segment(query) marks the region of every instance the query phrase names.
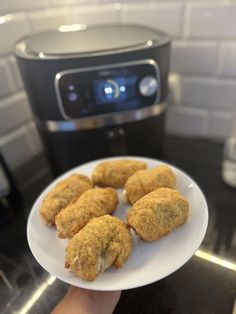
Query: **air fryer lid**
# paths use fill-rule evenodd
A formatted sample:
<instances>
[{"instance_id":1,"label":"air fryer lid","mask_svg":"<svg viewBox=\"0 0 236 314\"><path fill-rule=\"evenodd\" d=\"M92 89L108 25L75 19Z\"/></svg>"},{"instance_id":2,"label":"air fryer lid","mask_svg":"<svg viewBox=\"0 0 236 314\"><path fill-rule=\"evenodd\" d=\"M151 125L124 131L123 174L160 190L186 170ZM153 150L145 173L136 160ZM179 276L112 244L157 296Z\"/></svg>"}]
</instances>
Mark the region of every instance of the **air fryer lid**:
<instances>
[{"instance_id":1,"label":"air fryer lid","mask_svg":"<svg viewBox=\"0 0 236 314\"><path fill-rule=\"evenodd\" d=\"M84 30L76 31L68 31L64 32L58 31L52 31L36 34L26 37L16 44L16 54L23 56L44 58L45 57L50 57L86 54L95 54L105 52L110 52L120 50L148 48L148 47L162 45L169 41L169 37L161 32L140 26L111 25L107 26L92 27Z\"/></svg>"}]
</instances>

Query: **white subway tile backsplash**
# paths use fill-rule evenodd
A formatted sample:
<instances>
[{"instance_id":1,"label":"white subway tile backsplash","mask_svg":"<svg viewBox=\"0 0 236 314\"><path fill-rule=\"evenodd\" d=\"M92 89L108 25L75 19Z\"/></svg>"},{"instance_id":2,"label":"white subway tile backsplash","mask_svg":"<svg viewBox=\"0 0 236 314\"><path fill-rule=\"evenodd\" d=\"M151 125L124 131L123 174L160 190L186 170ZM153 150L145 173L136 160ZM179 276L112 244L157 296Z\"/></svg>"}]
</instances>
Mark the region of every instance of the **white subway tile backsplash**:
<instances>
[{"instance_id":1,"label":"white subway tile backsplash","mask_svg":"<svg viewBox=\"0 0 236 314\"><path fill-rule=\"evenodd\" d=\"M222 139L227 138L230 134L233 122L233 116L231 113L222 111L218 111L214 112L214 111L209 113L208 124L208 137L213 138Z\"/></svg>"},{"instance_id":2,"label":"white subway tile backsplash","mask_svg":"<svg viewBox=\"0 0 236 314\"><path fill-rule=\"evenodd\" d=\"M38 153L32 145L32 139L30 131L30 125L26 125L19 128L6 136L0 138L0 148L4 158L8 163L9 167L12 169L14 169L34 156Z\"/></svg>"},{"instance_id":3,"label":"white subway tile backsplash","mask_svg":"<svg viewBox=\"0 0 236 314\"><path fill-rule=\"evenodd\" d=\"M91 4L97 1L93 0L48 0L50 4L50 5L54 6L58 6L60 5L65 6L70 5L87 4Z\"/></svg>"},{"instance_id":4,"label":"white subway tile backsplash","mask_svg":"<svg viewBox=\"0 0 236 314\"><path fill-rule=\"evenodd\" d=\"M7 13L11 13L13 12L27 10L31 10L41 8L45 8L47 5L47 0L36 0L38 1L32 0L1 0L0 9L0 15Z\"/></svg>"},{"instance_id":5,"label":"white subway tile backsplash","mask_svg":"<svg viewBox=\"0 0 236 314\"><path fill-rule=\"evenodd\" d=\"M202 137L206 136L207 132L207 128L208 118L207 120L208 113L206 110L200 109L180 107L175 107L171 106L168 110L167 115L166 127L167 133L172 134L176 134L186 136L186 137L191 136L198 136Z\"/></svg>"},{"instance_id":6,"label":"white subway tile backsplash","mask_svg":"<svg viewBox=\"0 0 236 314\"><path fill-rule=\"evenodd\" d=\"M189 37L214 38L236 38L236 3L222 2L218 3L204 2L202 3L193 3L187 4L186 29L186 35Z\"/></svg>"},{"instance_id":7,"label":"white subway tile backsplash","mask_svg":"<svg viewBox=\"0 0 236 314\"><path fill-rule=\"evenodd\" d=\"M26 95L23 91L22 93L12 96L3 100L0 100L0 135L1 135L17 127L23 123L31 119L32 114L31 113Z\"/></svg>"},{"instance_id":8,"label":"white subway tile backsplash","mask_svg":"<svg viewBox=\"0 0 236 314\"><path fill-rule=\"evenodd\" d=\"M70 11L66 9L53 9L55 10L42 11L34 12L28 15L29 22L31 27L32 31L41 31L45 30L58 29L59 25L69 24L73 24L70 19Z\"/></svg>"},{"instance_id":9,"label":"white subway tile backsplash","mask_svg":"<svg viewBox=\"0 0 236 314\"><path fill-rule=\"evenodd\" d=\"M0 61L0 99L4 96L6 96L10 94L14 91L14 84L12 80L12 78L9 71L8 66L5 59L4 59Z\"/></svg>"},{"instance_id":10,"label":"white subway tile backsplash","mask_svg":"<svg viewBox=\"0 0 236 314\"><path fill-rule=\"evenodd\" d=\"M186 41L182 42L173 42L172 46L171 59L171 71L181 73L192 73L206 75L206 74L211 75L216 74L217 70L218 60L218 43L214 42L188 42Z\"/></svg>"},{"instance_id":11,"label":"white subway tile backsplash","mask_svg":"<svg viewBox=\"0 0 236 314\"><path fill-rule=\"evenodd\" d=\"M112 23L119 23L119 8L115 5L101 5L99 6L82 6L76 7L72 9L68 8L58 9L49 10L45 12L43 11L34 12L28 15L29 20L32 31L39 31L51 29L58 29L59 26L69 24L74 24L78 23L90 25Z\"/></svg>"},{"instance_id":12,"label":"white subway tile backsplash","mask_svg":"<svg viewBox=\"0 0 236 314\"><path fill-rule=\"evenodd\" d=\"M0 36L1 40L0 49L0 55L9 54L7 53L12 53L12 52L14 45L19 38L27 34L29 31L28 27L27 22L23 14L17 14L13 15L8 15L0 17Z\"/></svg>"},{"instance_id":13,"label":"white subway tile backsplash","mask_svg":"<svg viewBox=\"0 0 236 314\"><path fill-rule=\"evenodd\" d=\"M108 5L101 5L86 7L81 6L74 9L72 13L73 15L73 21L76 23L86 24L88 25L111 24L118 23L119 21L119 16L120 10L118 9L120 8L115 5L111 5L107 4Z\"/></svg>"},{"instance_id":14,"label":"white subway tile backsplash","mask_svg":"<svg viewBox=\"0 0 236 314\"><path fill-rule=\"evenodd\" d=\"M23 82L17 65L16 60L14 56L10 56L8 59L8 63L10 68L12 78L13 78L16 89L18 91L23 89Z\"/></svg>"},{"instance_id":15,"label":"white subway tile backsplash","mask_svg":"<svg viewBox=\"0 0 236 314\"><path fill-rule=\"evenodd\" d=\"M132 23L139 24L159 29L175 37L181 36L183 16L183 5L180 3L168 3L150 4L146 3L144 4L135 4L125 5L122 10L122 21L126 23Z\"/></svg>"},{"instance_id":16,"label":"white subway tile backsplash","mask_svg":"<svg viewBox=\"0 0 236 314\"><path fill-rule=\"evenodd\" d=\"M219 70L220 74L223 75L232 77L236 77L236 43L230 43L224 43L222 44L220 54L221 52L221 57L220 61Z\"/></svg>"},{"instance_id":17,"label":"white subway tile backsplash","mask_svg":"<svg viewBox=\"0 0 236 314\"><path fill-rule=\"evenodd\" d=\"M220 108L223 110L231 110L236 107L236 81L230 80L223 80L200 77L184 77L182 80L182 98L181 100L183 104L187 104L191 106L196 106L204 108L215 110L216 108Z\"/></svg>"}]
</instances>

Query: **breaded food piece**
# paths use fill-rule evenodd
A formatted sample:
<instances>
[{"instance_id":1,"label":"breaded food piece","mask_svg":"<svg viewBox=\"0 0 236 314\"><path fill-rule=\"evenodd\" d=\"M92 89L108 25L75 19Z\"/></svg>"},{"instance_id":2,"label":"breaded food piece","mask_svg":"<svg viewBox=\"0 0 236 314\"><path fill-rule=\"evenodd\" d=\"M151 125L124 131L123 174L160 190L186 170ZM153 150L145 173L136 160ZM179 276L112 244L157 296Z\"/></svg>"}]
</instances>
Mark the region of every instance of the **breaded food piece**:
<instances>
[{"instance_id":1,"label":"breaded food piece","mask_svg":"<svg viewBox=\"0 0 236 314\"><path fill-rule=\"evenodd\" d=\"M122 221L116 217L108 215L91 219L89 223L78 233L70 240L66 249L66 258L65 267L70 269L74 274L82 279L91 281L95 280L97 275L113 265L117 268L119 268L123 266L131 252L132 244L130 232L128 226Z\"/></svg>"},{"instance_id":2,"label":"breaded food piece","mask_svg":"<svg viewBox=\"0 0 236 314\"><path fill-rule=\"evenodd\" d=\"M83 228L92 218L101 216L112 213L116 208L118 204L118 198L116 190L112 188L108 187L109 188L96 188L88 190L82 194L80 198L72 204L63 209L56 217L56 226L58 230L58 236L61 238L71 238Z\"/></svg>"},{"instance_id":3,"label":"breaded food piece","mask_svg":"<svg viewBox=\"0 0 236 314\"><path fill-rule=\"evenodd\" d=\"M186 222L188 218L189 214L189 204L187 200L177 191L172 189L166 188L160 188L148 194L136 202L133 207L129 210L128 217L128 223L135 231L138 236L142 239L146 241L150 241L157 240L168 234Z\"/></svg>"},{"instance_id":4,"label":"breaded food piece","mask_svg":"<svg viewBox=\"0 0 236 314\"><path fill-rule=\"evenodd\" d=\"M142 170L138 171L132 176L128 179L125 185L125 189L126 197L129 203L133 204L142 197L147 194L159 188L164 187L175 189L176 179L175 175L171 169L171 168L165 165L161 165L154 168L146 170Z\"/></svg>"},{"instance_id":5,"label":"breaded food piece","mask_svg":"<svg viewBox=\"0 0 236 314\"><path fill-rule=\"evenodd\" d=\"M122 188L129 177L135 173L137 171L142 169L146 169L147 166L146 163L140 161L128 159L118 159L120 160L115 160L105 161L98 164L93 172L92 177L92 179L95 185L102 186L110 186L116 188Z\"/></svg>"},{"instance_id":6,"label":"breaded food piece","mask_svg":"<svg viewBox=\"0 0 236 314\"><path fill-rule=\"evenodd\" d=\"M91 189L93 185L90 179L86 176L79 174L72 174L67 178L59 182L54 188L54 189L47 194L43 201L40 209L40 213L46 224L50 226L55 224L55 218L58 213L64 208L81 196L86 190Z\"/></svg>"}]
</instances>

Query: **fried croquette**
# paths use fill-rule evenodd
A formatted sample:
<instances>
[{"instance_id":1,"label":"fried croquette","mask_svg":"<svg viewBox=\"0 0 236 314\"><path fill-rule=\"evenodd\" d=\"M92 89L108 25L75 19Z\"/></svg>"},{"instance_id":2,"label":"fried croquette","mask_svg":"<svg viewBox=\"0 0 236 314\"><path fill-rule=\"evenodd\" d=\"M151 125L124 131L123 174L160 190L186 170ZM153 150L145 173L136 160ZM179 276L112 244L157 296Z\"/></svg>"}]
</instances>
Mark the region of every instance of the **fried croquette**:
<instances>
[{"instance_id":1,"label":"fried croquette","mask_svg":"<svg viewBox=\"0 0 236 314\"><path fill-rule=\"evenodd\" d=\"M65 267L70 269L74 274L82 279L91 281L95 280L97 275L113 265L117 268L119 268L123 266L131 252L132 244L130 232L128 226L122 221L115 217L108 215L91 219L89 223L70 240L66 249L66 258Z\"/></svg>"},{"instance_id":2,"label":"fried croquette","mask_svg":"<svg viewBox=\"0 0 236 314\"><path fill-rule=\"evenodd\" d=\"M135 203L129 211L127 220L129 225L133 228L137 235L142 239L146 241L150 241L157 240L168 234L186 222L188 218L189 214L189 204L187 200L177 191L172 189L166 188L160 188L143 197Z\"/></svg>"},{"instance_id":3,"label":"fried croquette","mask_svg":"<svg viewBox=\"0 0 236 314\"><path fill-rule=\"evenodd\" d=\"M67 178L61 181L55 186L53 190L48 193L43 201L40 209L40 213L46 224L50 226L55 224L55 218L58 213L64 208L74 201L84 192L89 189L93 187L91 180L86 176L78 174L73 174Z\"/></svg>"},{"instance_id":4,"label":"fried croquette","mask_svg":"<svg viewBox=\"0 0 236 314\"><path fill-rule=\"evenodd\" d=\"M56 226L58 230L58 236L61 238L71 238L83 228L92 218L101 216L112 213L116 208L118 204L118 199L116 190L112 188L108 187L109 188L97 188L88 190L82 194L80 198L72 204L63 209L56 217Z\"/></svg>"},{"instance_id":5,"label":"fried croquette","mask_svg":"<svg viewBox=\"0 0 236 314\"><path fill-rule=\"evenodd\" d=\"M135 173L137 171L142 169L146 169L147 166L146 163L140 161L128 159L124 159L122 160L115 160L105 161L98 164L93 172L92 177L92 179L95 185L102 186L110 186L116 188L122 188L129 177Z\"/></svg>"},{"instance_id":6,"label":"fried croquette","mask_svg":"<svg viewBox=\"0 0 236 314\"><path fill-rule=\"evenodd\" d=\"M176 179L175 175L171 169L171 168L165 165L161 165L154 168L146 170L142 170L138 171L128 179L125 185L125 196L129 203L133 204L142 197L147 194L159 188L164 187L175 189Z\"/></svg>"}]
</instances>

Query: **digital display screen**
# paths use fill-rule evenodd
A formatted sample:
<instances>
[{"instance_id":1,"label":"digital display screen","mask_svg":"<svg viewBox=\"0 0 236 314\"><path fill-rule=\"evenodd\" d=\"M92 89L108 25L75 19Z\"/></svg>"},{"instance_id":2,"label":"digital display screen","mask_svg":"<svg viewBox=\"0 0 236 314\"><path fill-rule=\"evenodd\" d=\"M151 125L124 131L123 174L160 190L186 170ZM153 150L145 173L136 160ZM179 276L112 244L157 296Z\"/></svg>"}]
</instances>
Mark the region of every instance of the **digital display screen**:
<instances>
[{"instance_id":1,"label":"digital display screen","mask_svg":"<svg viewBox=\"0 0 236 314\"><path fill-rule=\"evenodd\" d=\"M68 73L62 75L58 82L58 90L63 110L67 117L72 118L77 118L116 112L127 110L135 109L152 105L156 99L156 93L149 97L143 95L140 91L140 83L144 77L150 76L156 78L156 71L153 64L142 64L116 67L107 69L94 70L88 71L89 70Z\"/></svg>"}]
</instances>

